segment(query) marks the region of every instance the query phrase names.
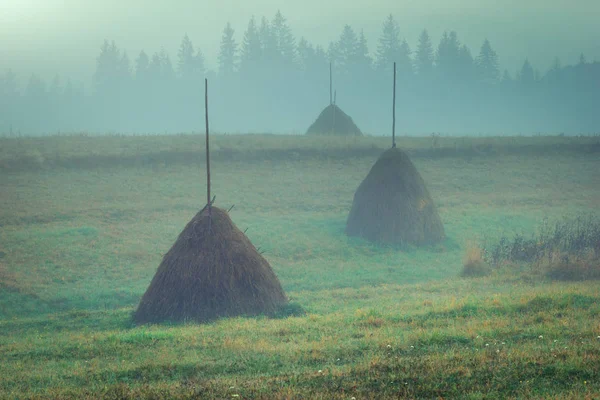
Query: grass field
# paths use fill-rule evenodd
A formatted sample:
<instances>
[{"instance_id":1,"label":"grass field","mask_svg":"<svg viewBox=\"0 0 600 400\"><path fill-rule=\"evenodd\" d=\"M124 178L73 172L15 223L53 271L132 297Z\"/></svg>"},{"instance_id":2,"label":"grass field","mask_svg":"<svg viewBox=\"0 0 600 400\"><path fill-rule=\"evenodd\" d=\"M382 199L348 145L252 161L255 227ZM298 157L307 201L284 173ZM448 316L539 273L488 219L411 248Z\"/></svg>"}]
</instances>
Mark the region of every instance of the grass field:
<instances>
[{"instance_id":1,"label":"grass field","mask_svg":"<svg viewBox=\"0 0 600 400\"><path fill-rule=\"evenodd\" d=\"M441 148L479 148L472 153L435 153L430 138L400 138L397 143L412 150L444 223L448 238L444 243L424 248L387 248L344 236L343 230L354 192L387 142L379 138L341 140L269 135L248 137L214 136L213 189L218 207L232 208L231 217L268 259L292 302L302 307L307 315L282 318L235 318L202 325L133 326L130 316L164 255L188 221L205 204L205 172L201 157L176 161L178 155L203 151L199 137L53 137L33 139L0 139L0 398L470 398L600 398L600 284L596 281L573 283L557 282L532 274L527 264L496 268L490 276L474 279L460 278L466 247L505 235L533 233L542 221L597 212L600 201L600 156L597 138L442 138ZM260 157L276 150L289 157ZM224 148L236 150L217 156Z\"/></svg>"}]
</instances>

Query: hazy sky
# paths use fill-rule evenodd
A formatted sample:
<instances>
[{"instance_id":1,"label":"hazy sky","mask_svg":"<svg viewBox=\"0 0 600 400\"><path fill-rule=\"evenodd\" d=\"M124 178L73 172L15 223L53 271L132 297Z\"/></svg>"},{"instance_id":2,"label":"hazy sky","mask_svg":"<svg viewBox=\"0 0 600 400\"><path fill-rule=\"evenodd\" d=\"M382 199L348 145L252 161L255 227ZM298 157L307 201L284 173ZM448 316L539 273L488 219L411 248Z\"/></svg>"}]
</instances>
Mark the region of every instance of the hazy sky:
<instances>
[{"instance_id":1,"label":"hazy sky","mask_svg":"<svg viewBox=\"0 0 600 400\"><path fill-rule=\"evenodd\" d=\"M349 23L357 30L364 29L372 52L375 48L384 18L391 12L399 22L402 34L414 49L419 32L425 27L429 30L436 45L443 30L456 30L462 42L466 43L476 55L484 38L489 38L500 57L501 66L513 74L527 55L539 72L545 72L557 55L564 64L575 62L582 51L590 61L600 59L600 0L313 0L291 1L256 0L0 0L0 72L10 67L16 70L23 80L34 71L47 78L57 73L71 77L88 85L94 70L95 58L104 39L113 40L134 59L142 48L150 54L165 47L175 63L176 51L183 35L187 32L194 43L202 49L210 67L214 67L222 29L229 20L233 25L239 43L251 15L272 17L277 9L281 10L297 37L304 36L313 43L325 45L339 36L344 24Z\"/></svg>"}]
</instances>

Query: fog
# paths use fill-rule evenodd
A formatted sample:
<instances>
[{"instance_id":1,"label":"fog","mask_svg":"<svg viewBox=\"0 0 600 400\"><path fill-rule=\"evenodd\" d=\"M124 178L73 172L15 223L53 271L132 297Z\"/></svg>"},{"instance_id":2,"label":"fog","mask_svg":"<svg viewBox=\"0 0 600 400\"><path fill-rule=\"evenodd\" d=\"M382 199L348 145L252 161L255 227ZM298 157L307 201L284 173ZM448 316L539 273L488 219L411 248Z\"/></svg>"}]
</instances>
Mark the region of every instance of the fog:
<instances>
[{"instance_id":1,"label":"fog","mask_svg":"<svg viewBox=\"0 0 600 400\"><path fill-rule=\"evenodd\" d=\"M600 34L595 18L600 12L600 3L593 1L502 1L431 1L319 2L312 0L284 4L270 0L248 2L222 1L178 1L176 6L167 1L89 2L66 0L0 0L0 134L43 134L61 132L91 132L158 133L200 130L202 126L202 78L210 78L213 127L222 132L303 133L329 100L328 63L333 62L338 105L351 116L363 131L375 135L390 133L391 62L398 62L398 130L404 134L471 134L596 133L600 124L593 105L598 103L600 44L596 39ZM418 60L420 36L425 28L430 38L432 71L422 72ZM230 22L234 43L231 61L219 56L228 52L228 44L223 42L224 27ZM249 19L255 17L256 33L248 34ZM488 38L491 52L482 53L482 44ZM181 53L184 35L190 38L185 52ZM394 18L384 31L389 14Z\"/></svg>"}]
</instances>

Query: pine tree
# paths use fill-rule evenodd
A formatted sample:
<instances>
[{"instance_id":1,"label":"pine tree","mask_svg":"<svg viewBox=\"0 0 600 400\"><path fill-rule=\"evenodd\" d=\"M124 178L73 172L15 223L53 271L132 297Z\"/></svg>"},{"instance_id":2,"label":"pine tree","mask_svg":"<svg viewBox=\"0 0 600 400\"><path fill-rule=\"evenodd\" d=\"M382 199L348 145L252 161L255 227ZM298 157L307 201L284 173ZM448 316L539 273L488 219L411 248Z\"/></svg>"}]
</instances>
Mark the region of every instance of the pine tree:
<instances>
[{"instance_id":1,"label":"pine tree","mask_svg":"<svg viewBox=\"0 0 600 400\"><path fill-rule=\"evenodd\" d=\"M562 67L560 59L557 57L555 57L552 64L547 73L544 79L548 82L557 83L560 79L560 75Z\"/></svg>"},{"instance_id":2,"label":"pine tree","mask_svg":"<svg viewBox=\"0 0 600 400\"><path fill-rule=\"evenodd\" d=\"M390 69L393 62L401 62L396 58L400 52L400 45L399 28L397 23L391 14L387 18L383 25L382 34L379 41L376 53L376 66L378 70L386 70Z\"/></svg>"},{"instance_id":3,"label":"pine tree","mask_svg":"<svg viewBox=\"0 0 600 400\"><path fill-rule=\"evenodd\" d=\"M427 30L423 30L419 38L419 41L415 57L416 68L419 75L426 76L430 75L433 69L434 55L433 47L431 41L430 37Z\"/></svg>"},{"instance_id":4,"label":"pine tree","mask_svg":"<svg viewBox=\"0 0 600 400\"><path fill-rule=\"evenodd\" d=\"M532 86L535 82L535 72L528 59L526 59L520 71L519 76L519 81L522 87L528 88Z\"/></svg>"},{"instance_id":5,"label":"pine tree","mask_svg":"<svg viewBox=\"0 0 600 400\"><path fill-rule=\"evenodd\" d=\"M497 83L499 76L499 65L497 53L492 48L488 39L485 39L481 47L480 52L477 58L476 63L479 79L483 82L490 84Z\"/></svg>"},{"instance_id":6,"label":"pine tree","mask_svg":"<svg viewBox=\"0 0 600 400\"><path fill-rule=\"evenodd\" d=\"M327 71L327 66L328 62L326 53L321 46L314 46L304 38L301 38L298 44L298 50L297 48L299 66L311 82L313 82L313 78L320 80L316 77L321 77L325 76L325 71Z\"/></svg>"},{"instance_id":7,"label":"pine tree","mask_svg":"<svg viewBox=\"0 0 600 400\"><path fill-rule=\"evenodd\" d=\"M197 71L195 50L192 42L187 34L183 38L178 52L177 71L179 76L185 81L189 81L194 79L197 75Z\"/></svg>"},{"instance_id":8,"label":"pine tree","mask_svg":"<svg viewBox=\"0 0 600 400\"><path fill-rule=\"evenodd\" d=\"M120 89L123 90L125 89L125 85L129 84L131 77L131 64L127 52L123 51L119 61L117 72L117 78L119 81Z\"/></svg>"},{"instance_id":9,"label":"pine tree","mask_svg":"<svg viewBox=\"0 0 600 400\"><path fill-rule=\"evenodd\" d=\"M381 72L386 71L390 71L393 67L393 63L396 62L397 66L398 75L407 77L413 74L413 64L411 58L411 50L406 40L400 41L399 26L391 14L387 18L383 25L382 35L380 36L376 52L376 59L375 66L377 70Z\"/></svg>"},{"instance_id":10,"label":"pine tree","mask_svg":"<svg viewBox=\"0 0 600 400\"><path fill-rule=\"evenodd\" d=\"M301 37L298 43L297 54L298 52L298 60L301 70L306 71L309 69L310 61L314 55L314 49L313 45L308 42L304 37Z\"/></svg>"},{"instance_id":11,"label":"pine tree","mask_svg":"<svg viewBox=\"0 0 600 400\"><path fill-rule=\"evenodd\" d=\"M261 43L258 28L257 28L254 15L252 16L248 24L248 26L244 34L241 51L240 70L247 72L251 74L256 73L262 56Z\"/></svg>"},{"instance_id":12,"label":"pine tree","mask_svg":"<svg viewBox=\"0 0 600 400\"><path fill-rule=\"evenodd\" d=\"M147 54L142 50L138 56L135 61L135 78L139 81L147 79L148 74L150 65L150 60Z\"/></svg>"},{"instance_id":13,"label":"pine tree","mask_svg":"<svg viewBox=\"0 0 600 400\"><path fill-rule=\"evenodd\" d=\"M474 59L470 50L466 44L463 44L460 49L458 55L457 76L464 81L471 81L476 75L476 70L475 63Z\"/></svg>"},{"instance_id":14,"label":"pine tree","mask_svg":"<svg viewBox=\"0 0 600 400\"><path fill-rule=\"evenodd\" d=\"M148 67L148 74L151 81L155 83L162 79L162 64L161 57L157 51L152 56L151 61Z\"/></svg>"},{"instance_id":15,"label":"pine tree","mask_svg":"<svg viewBox=\"0 0 600 400\"><path fill-rule=\"evenodd\" d=\"M358 40L357 50L353 61L357 67L359 71L364 72L370 70L372 64L372 60L370 56L366 37L363 30L361 30Z\"/></svg>"},{"instance_id":16,"label":"pine tree","mask_svg":"<svg viewBox=\"0 0 600 400\"><path fill-rule=\"evenodd\" d=\"M8 69L0 81L0 95L8 99L14 99L19 95L17 82L16 75L12 69Z\"/></svg>"},{"instance_id":17,"label":"pine tree","mask_svg":"<svg viewBox=\"0 0 600 400\"><path fill-rule=\"evenodd\" d=\"M357 36L353 29L349 25L345 25L341 35L337 43L332 47L332 51L336 51L336 63L338 68L342 74L349 74L357 58L359 44Z\"/></svg>"},{"instance_id":18,"label":"pine tree","mask_svg":"<svg viewBox=\"0 0 600 400\"><path fill-rule=\"evenodd\" d=\"M201 77L206 76L207 70L206 72L206 67L205 58L203 52L198 48L196 52L195 58L195 62L196 72L200 78Z\"/></svg>"},{"instance_id":19,"label":"pine tree","mask_svg":"<svg viewBox=\"0 0 600 400\"><path fill-rule=\"evenodd\" d=\"M448 34L448 32L444 32L437 49L436 58L436 69L441 76L447 79L451 79L455 77L459 76L459 67L461 63L460 50L461 46L456 33L453 31Z\"/></svg>"},{"instance_id":20,"label":"pine tree","mask_svg":"<svg viewBox=\"0 0 600 400\"><path fill-rule=\"evenodd\" d=\"M162 77L166 82L174 80L176 74L175 73L170 57L167 52L162 48L160 53L159 53L161 72Z\"/></svg>"},{"instance_id":21,"label":"pine tree","mask_svg":"<svg viewBox=\"0 0 600 400\"><path fill-rule=\"evenodd\" d=\"M276 43L277 54L284 64L288 66L294 64L296 60L296 50L295 39L287 22L287 21L278 9L271 25L272 29L272 34Z\"/></svg>"},{"instance_id":22,"label":"pine tree","mask_svg":"<svg viewBox=\"0 0 600 400\"><path fill-rule=\"evenodd\" d=\"M412 52L408 43L405 38L403 40L400 49L399 53L396 58L397 60L397 64L398 74L401 76L410 76L414 74L413 63L411 57Z\"/></svg>"},{"instance_id":23,"label":"pine tree","mask_svg":"<svg viewBox=\"0 0 600 400\"><path fill-rule=\"evenodd\" d=\"M223 31L218 58L219 64L219 71L222 76L229 77L235 72L237 59L237 44L234 38L234 31L229 22L228 21Z\"/></svg>"},{"instance_id":24,"label":"pine tree","mask_svg":"<svg viewBox=\"0 0 600 400\"><path fill-rule=\"evenodd\" d=\"M101 48L100 54L96 60L96 69L94 77L97 91L104 92L108 92L116 90L119 86L119 79L121 64L121 59L120 52L113 40L110 44L106 39Z\"/></svg>"},{"instance_id":25,"label":"pine tree","mask_svg":"<svg viewBox=\"0 0 600 400\"><path fill-rule=\"evenodd\" d=\"M262 17L261 21L261 25L258 33L261 46L262 60L266 63L273 63L277 58L277 42L271 28L270 24L266 18Z\"/></svg>"}]
</instances>

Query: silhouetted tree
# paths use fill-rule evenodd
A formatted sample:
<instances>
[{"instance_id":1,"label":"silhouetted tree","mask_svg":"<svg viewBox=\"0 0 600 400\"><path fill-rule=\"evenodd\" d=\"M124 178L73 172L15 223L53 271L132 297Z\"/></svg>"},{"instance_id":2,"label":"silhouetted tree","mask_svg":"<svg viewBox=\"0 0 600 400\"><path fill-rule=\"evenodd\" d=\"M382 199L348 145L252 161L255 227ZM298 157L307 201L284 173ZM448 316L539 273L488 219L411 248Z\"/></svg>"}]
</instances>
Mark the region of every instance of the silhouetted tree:
<instances>
[{"instance_id":1,"label":"silhouetted tree","mask_svg":"<svg viewBox=\"0 0 600 400\"><path fill-rule=\"evenodd\" d=\"M356 72L361 73L367 73L371 68L373 62L370 56L366 37L365 37L363 29L361 31L358 38L357 50L353 58L353 63L355 64L355 68Z\"/></svg>"},{"instance_id":2,"label":"silhouetted tree","mask_svg":"<svg viewBox=\"0 0 600 400\"><path fill-rule=\"evenodd\" d=\"M263 59L266 63L270 63L276 61L278 54L278 47L276 38L272 31L271 26L267 18L263 16L261 19L261 23L258 34L260 39L262 55Z\"/></svg>"},{"instance_id":3,"label":"silhouetted tree","mask_svg":"<svg viewBox=\"0 0 600 400\"><path fill-rule=\"evenodd\" d=\"M288 68L294 64L296 60L296 49L295 40L290 28L287 23L287 21L279 10L278 10L271 24L272 34L276 44L277 55L283 64L283 66Z\"/></svg>"},{"instance_id":4,"label":"silhouetted tree","mask_svg":"<svg viewBox=\"0 0 600 400\"><path fill-rule=\"evenodd\" d=\"M110 95L119 87L119 82L123 67L120 53L114 41L109 43L106 39L101 48L100 53L96 60L96 70L94 76L96 88L96 91Z\"/></svg>"},{"instance_id":5,"label":"silhouetted tree","mask_svg":"<svg viewBox=\"0 0 600 400\"><path fill-rule=\"evenodd\" d=\"M457 74L460 79L464 82L472 81L476 74L475 70L476 66L474 59L469 48L464 43L460 48L458 56Z\"/></svg>"},{"instance_id":6,"label":"silhouetted tree","mask_svg":"<svg viewBox=\"0 0 600 400\"><path fill-rule=\"evenodd\" d=\"M178 55L177 70L179 76L185 81L190 81L198 78L197 64L195 50L192 42L186 33L183 38L178 51Z\"/></svg>"},{"instance_id":7,"label":"silhouetted tree","mask_svg":"<svg viewBox=\"0 0 600 400\"><path fill-rule=\"evenodd\" d=\"M431 41L430 37L427 30L423 30L419 38L419 41L415 55L415 64L417 71L419 75L426 76L430 75L433 69L434 55L433 47Z\"/></svg>"},{"instance_id":8,"label":"silhouetted tree","mask_svg":"<svg viewBox=\"0 0 600 400\"><path fill-rule=\"evenodd\" d=\"M376 53L376 68L380 71L390 71L394 62L396 62L398 74L402 76L412 75L413 71L412 61L410 57L410 48L405 40L401 43L400 39L399 28L397 23L391 14L387 18L383 25L382 34L380 37Z\"/></svg>"},{"instance_id":9,"label":"silhouetted tree","mask_svg":"<svg viewBox=\"0 0 600 400\"><path fill-rule=\"evenodd\" d=\"M499 76L499 66L498 55L492 48L488 39L485 39L482 45L478 56L476 62L479 79L483 82L490 84L497 83Z\"/></svg>"},{"instance_id":10,"label":"silhouetted tree","mask_svg":"<svg viewBox=\"0 0 600 400\"><path fill-rule=\"evenodd\" d=\"M337 68L341 74L350 75L353 64L357 61L358 47L358 39L356 34L352 28L348 25L345 25L338 41L333 45L332 50L335 49L335 59Z\"/></svg>"},{"instance_id":11,"label":"silhouetted tree","mask_svg":"<svg viewBox=\"0 0 600 400\"><path fill-rule=\"evenodd\" d=\"M142 50L138 56L135 61L135 76L136 80L141 81L146 80L149 72L150 60L147 54Z\"/></svg>"},{"instance_id":12,"label":"silhouetted tree","mask_svg":"<svg viewBox=\"0 0 600 400\"><path fill-rule=\"evenodd\" d=\"M255 75L260 67L262 55L261 43L258 28L256 24L254 16L252 16L245 31L241 49L240 71L251 75Z\"/></svg>"},{"instance_id":13,"label":"silhouetted tree","mask_svg":"<svg viewBox=\"0 0 600 400\"><path fill-rule=\"evenodd\" d=\"M535 72L528 59L526 59L520 71L519 76L519 80L521 87L526 88L530 88L535 82Z\"/></svg>"},{"instance_id":14,"label":"silhouetted tree","mask_svg":"<svg viewBox=\"0 0 600 400\"><path fill-rule=\"evenodd\" d=\"M436 70L441 77L449 81L460 75L459 72L461 64L461 46L455 31L453 31L448 34L448 32L444 32L437 49L436 58Z\"/></svg>"},{"instance_id":15,"label":"silhouetted tree","mask_svg":"<svg viewBox=\"0 0 600 400\"><path fill-rule=\"evenodd\" d=\"M219 73L223 76L227 77L233 75L236 69L237 59L237 44L234 38L234 31L229 22L228 21L223 31L218 58L219 64Z\"/></svg>"}]
</instances>

